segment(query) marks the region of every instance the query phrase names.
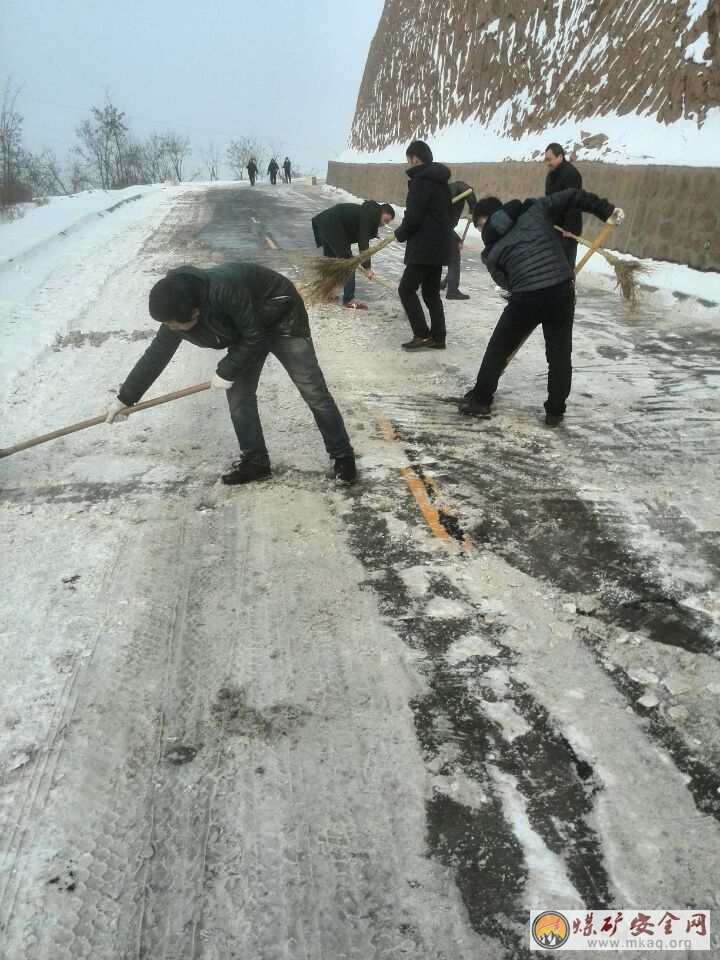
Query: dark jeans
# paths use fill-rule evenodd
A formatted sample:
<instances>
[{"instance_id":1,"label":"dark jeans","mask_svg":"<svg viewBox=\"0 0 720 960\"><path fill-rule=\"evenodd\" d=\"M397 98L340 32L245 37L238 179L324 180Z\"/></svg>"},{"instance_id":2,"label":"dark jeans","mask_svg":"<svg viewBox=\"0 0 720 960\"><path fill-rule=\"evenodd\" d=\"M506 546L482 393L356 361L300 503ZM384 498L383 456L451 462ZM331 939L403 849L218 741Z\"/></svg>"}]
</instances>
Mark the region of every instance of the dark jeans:
<instances>
[{"instance_id":1,"label":"dark jeans","mask_svg":"<svg viewBox=\"0 0 720 960\"><path fill-rule=\"evenodd\" d=\"M273 172L272 171L269 175L271 184L275 185L277 180L277 171Z\"/></svg>"},{"instance_id":2,"label":"dark jeans","mask_svg":"<svg viewBox=\"0 0 720 960\"><path fill-rule=\"evenodd\" d=\"M343 291L343 303L347 303L354 299L356 286L355 273L354 271L346 282ZM339 255L336 253L322 233L318 232L318 238L322 244L323 256L330 258L338 258Z\"/></svg>"},{"instance_id":3,"label":"dark jeans","mask_svg":"<svg viewBox=\"0 0 720 960\"><path fill-rule=\"evenodd\" d=\"M447 270L447 294L457 294L459 290L461 260L460 241L455 234L451 241L451 247Z\"/></svg>"},{"instance_id":4,"label":"dark jeans","mask_svg":"<svg viewBox=\"0 0 720 960\"><path fill-rule=\"evenodd\" d=\"M446 339L446 328L444 311L440 291L442 267L420 264L406 264L398 289L400 299L407 315L414 335L425 338L432 336L433 340L438 343L444 343ZM417 292L419 288L430 315L430 326L429 328Z\"/></svg>"},{"instance_id":5,"label":"dark jeans","mask_svg":"<svg viewBox=\"0 0 720 960\"><path fill-rule=\"evenodd\" d=\"M572 335L575 304L575 289L572 280L543 290L512 294L492 334L484 355L473 392L478 403L491 405L500 378L511 355L538 325L542 325L548 365L548 398L544 405L548 414L564 414L571 387L572 371L571 359L572 349Z\"/></svg>"},{"instance_id":6,"label":"dark jeans","mask_svg":"<svg viewBox=\"0 0 720 960\"><path fill-rule=\"evenodd\" d=\"M270 463L258 412L256 391L263 366L270 352L280 361L312 412L329 456L334 458L353 455L353 449L341 415L327 387L314 350L312 340L300 337L278 336L267 336L264 347L236 380L227 392L228 404L243 459L249 459L261 463Z\"/></svg>"}]
</instances>

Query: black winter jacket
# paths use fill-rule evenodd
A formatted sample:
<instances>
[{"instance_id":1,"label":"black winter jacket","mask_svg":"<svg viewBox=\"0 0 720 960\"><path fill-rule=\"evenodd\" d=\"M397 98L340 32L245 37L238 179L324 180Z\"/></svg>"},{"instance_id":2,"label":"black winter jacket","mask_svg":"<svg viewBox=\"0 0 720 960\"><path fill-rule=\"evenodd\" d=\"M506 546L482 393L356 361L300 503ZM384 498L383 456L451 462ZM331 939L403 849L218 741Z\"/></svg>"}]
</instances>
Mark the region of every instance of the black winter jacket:
<instances>
[{"instance_id":1,"label":"black winter jacket","mask_svg":"<svg viewBox=\"0 0 720 960\"><path fill-rule=\"evenodd\" d=\"M569 189L548 197L525 201L522 205L517 199L506 204L489 218L482 230L482 238L486 245L481 257L495 282L513 294L548 288L572 279L574 274L565 256L561 242L561 236L554 228L555 221L571 208L578 208L605 221L612 215L614 207L610 202L591 193L576 189Z\"/></svg>"},{"instance_id":2,"label":"black winter jacket","mask_svg":"<svg viewBox=\"0 0 720 960\"><path fill-rule=\"evenodd\" d=\"M404 260L406 264L421 264L435 266L447 265L450 255L452 231L452 212L451 193L448 183L451 173L446 166L435 162L410 167L406 172L410 182L407 196L403 221L395 232L396 240L407 243Z\"/></svg>"},{"instance_id":3,"label":"black winter jacket","mask_svg":"<svg viewBox=\"0 0 720 960\"><path fill-rule=\"evenodd\" d=\"M228 351L216 367L218 375L230 381L241 375L245 366L264 349L266 335L310 338L310 327L304 303L291 281L269 268L250 262L230 262L205 270L189 266L170 271L168 275L184 274L194 278L201 293L200 321L188 331L174 331L162 324L143 355L133 368L120 389L117 397L128 406L136 403L164 370L184 340L200 347Z\"/></svg>"},{"instance_id":4,"label":"black winter jacket","mask_svg":"<svg viewBox=\"0 0 720 960\"><path fill-rule=\"evenodd\" d=\"M316 215L311 222L317 247L322 247L321 234L338 257L346 259L352 257L351 244L356 243L359 251L368 250L370 240L377 237L382 213L380 204L372 200L366 200L362 204L348 203L337 204ZM365 268L369 268L371 264L369 259L361 264Z\"/></svg>"},{"instance_id":5,"label":"black winter jacket","mask_svg":"<svg viewBox=\"0 0 720 960\"><path fill-rule=\"evenodd\" d=\"M549 196L571 188L582 189L582 178L580 173L571 162L565 160L554 170L548 171L545 186L545 195ZM582 212L575 207L562 213L554 223L565 230L578 235L582 233Z\"/></svg>"}]
</instances>

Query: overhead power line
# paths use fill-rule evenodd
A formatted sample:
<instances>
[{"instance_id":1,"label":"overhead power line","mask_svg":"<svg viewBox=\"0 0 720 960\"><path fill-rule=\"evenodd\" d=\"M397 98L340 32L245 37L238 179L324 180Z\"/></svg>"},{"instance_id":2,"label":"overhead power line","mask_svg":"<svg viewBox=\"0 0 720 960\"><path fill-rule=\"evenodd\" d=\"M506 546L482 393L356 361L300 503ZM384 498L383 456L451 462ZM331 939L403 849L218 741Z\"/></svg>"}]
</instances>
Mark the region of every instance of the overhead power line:
<instances>
[{"instance_id":1,"label":"overhead power line","mask_svg":"<svg viewBox=\"0 0 720 960\"><path fill-rule=\"evenodd\" d=\"M231 133L227 131L195 126L181 123L171 123L134 114L126 113L128 119L145 122L160 126L178 127L199 132L219 135L231 138L238 136L237 132ZM329 152L338 155L340 151L327 147L312 146L305 144L284 140L283 138L265 136L261 134L253 134L267 140L278 139L285 145L327 154ZM90 108L27 97L20 95L17 100L74 110L86 114Z\"/></svg>"}]
</instances>

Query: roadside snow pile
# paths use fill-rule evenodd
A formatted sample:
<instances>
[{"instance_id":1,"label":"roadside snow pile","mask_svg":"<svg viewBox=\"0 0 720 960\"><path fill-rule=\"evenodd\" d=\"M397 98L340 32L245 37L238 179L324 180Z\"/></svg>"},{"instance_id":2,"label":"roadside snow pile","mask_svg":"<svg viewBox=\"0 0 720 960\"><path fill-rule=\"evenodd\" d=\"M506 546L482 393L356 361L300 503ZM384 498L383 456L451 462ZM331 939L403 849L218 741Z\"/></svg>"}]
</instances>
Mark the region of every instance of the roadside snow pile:
<instances>
[{"instance_id":1,"label":"roadside snow pile","mask_svg":"<svg viewBox=\"0 0 720 960\"><path fill-rule=\"evenodd\" d=\"M115 191L94 190L67 197L52 198L48 203L33 208L21 219L0 226L0 396L5 393L12 377L55 338L68 332L68 323L78 321L78 305L92 302L109 278L124 264L136 255L156 221L149 218L163 217L167 206L182 188L151 185Z\"/></svg>"}]
</instances>

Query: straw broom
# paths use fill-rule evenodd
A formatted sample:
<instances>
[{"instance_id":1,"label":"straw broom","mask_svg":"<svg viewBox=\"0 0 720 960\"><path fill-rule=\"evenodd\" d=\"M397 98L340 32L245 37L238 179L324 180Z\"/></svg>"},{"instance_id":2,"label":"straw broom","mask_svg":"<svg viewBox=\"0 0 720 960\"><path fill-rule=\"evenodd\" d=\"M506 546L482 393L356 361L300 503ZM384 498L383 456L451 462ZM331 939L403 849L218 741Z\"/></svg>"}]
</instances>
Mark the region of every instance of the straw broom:
<instances>
[{"instance_id":1,"label":"straw broom","mask_svg":"<svg viewBox=\"0 0 720 960\"><path fill-rule=\"evenodd\" d=\"M613 268L616 276L616 284L620 290L622 299L631 314L635 313L638 307L640 290L639 278L649 273L649 267L637 260L624 260L614 256L604 249L579 235L569 234L576 241L587 247L594 248L594 252L600 253ZM556 226L556 230L565 234L569 233L561 228Z\"/></svg>"},{"instance_id":2,"label":"straw broom","mask_svg":"<svg viewBox=\"0 0 720 960\"><path fill-rule=\"evenodd\" d=\"M352 258L337 258L313 257L308 260L308 268L316 275L314 279L298 288L306 303L315 304L332 300L337 290L342 287L355 272L359 266L396 239L393 233L368 250L362 251ZM473 190L468 190L453 198L452 202L455 203L467 197Z\"/></svg>"}]
</instances>

